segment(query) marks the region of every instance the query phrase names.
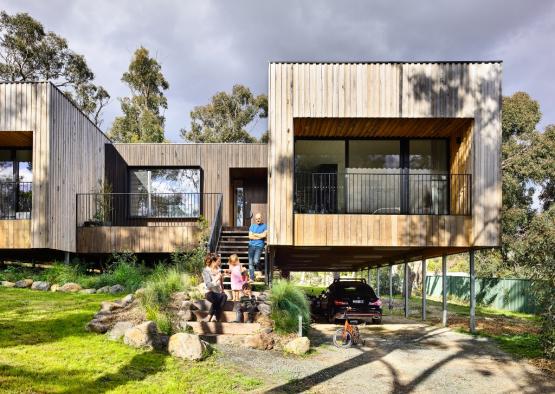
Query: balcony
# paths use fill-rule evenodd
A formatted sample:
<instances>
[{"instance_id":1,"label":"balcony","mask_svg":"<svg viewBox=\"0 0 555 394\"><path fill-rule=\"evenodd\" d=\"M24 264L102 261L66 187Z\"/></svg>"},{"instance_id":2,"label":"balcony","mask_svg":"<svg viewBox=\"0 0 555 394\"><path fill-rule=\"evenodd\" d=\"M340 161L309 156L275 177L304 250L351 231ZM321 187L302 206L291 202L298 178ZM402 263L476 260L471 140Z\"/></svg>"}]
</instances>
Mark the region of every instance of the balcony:
<instances>
[{"instance_id":1,"label":"balcony","mask_svg":"<svg viewBox=\"0 0 555 394\"><path fill-rule=\"evenodd\" d=\"M32 182L0 182L0 220L26 220L31 219L32 197Z\"/></svg>"},{"instance_id":2,"label":"balcony","mask_svg":"<svg viewBox=\"0 0 555 394\"><path fill-rule=\"evenodd\" d=\"M138 253L168 253L178 249L184 249L197 245L201 235L200 219L206 218L211 226L209 236L216 232L214 225L221 224L221 213L222 196L218 193L88 193L77 195L77 247L79 252L88 253L109 253L126 250Z\"/></svg>"},{"instance_id":3,"label":"balcony","mask_svg":"<svg viewBox=\"0 0 555 394\"><path fill-rule=\"evenodd\" d=\"M397 173L367 173L347 168L345 173L315 173L299 172L295 173L294 199L294 212L306 214L356 214L379 215L471 215L471 174L416 174L396 172Z\"/></svg>"}]
</instances>

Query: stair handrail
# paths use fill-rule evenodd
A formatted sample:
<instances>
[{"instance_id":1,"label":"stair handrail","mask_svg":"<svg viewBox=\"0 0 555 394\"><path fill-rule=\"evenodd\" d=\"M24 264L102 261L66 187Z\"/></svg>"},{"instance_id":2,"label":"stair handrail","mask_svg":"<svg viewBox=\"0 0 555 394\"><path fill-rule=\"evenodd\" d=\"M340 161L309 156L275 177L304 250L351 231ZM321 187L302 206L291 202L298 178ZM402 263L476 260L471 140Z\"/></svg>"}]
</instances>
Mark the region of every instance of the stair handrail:
<instances>
[{"instance_id":1,"label":"stair handrail","mask_svg":"<svg viewBox=\"0 0 555 394\"><path fill-rule=\"evenodd\" d=\"M222 194L219 194L216 211L214 217L212 221L210 232L210 236L208 242L208 251L213 253L216 252L218 242L222 227L222 206L223 198Z\"/></svg>"}]
</instances>

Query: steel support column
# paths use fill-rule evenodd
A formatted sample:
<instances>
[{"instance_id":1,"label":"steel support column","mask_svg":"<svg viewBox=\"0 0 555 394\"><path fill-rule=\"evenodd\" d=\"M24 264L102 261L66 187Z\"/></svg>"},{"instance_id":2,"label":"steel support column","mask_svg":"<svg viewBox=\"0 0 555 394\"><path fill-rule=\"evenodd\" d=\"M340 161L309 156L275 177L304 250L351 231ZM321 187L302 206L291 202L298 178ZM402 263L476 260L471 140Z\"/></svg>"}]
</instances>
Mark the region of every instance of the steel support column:
<instances>
[{"instance_id":1,"label":"steel support column","mask_svg":"<svg viewBox=\"0 0 555 394\"><path fill-rule=\"evenodd\" d=\"M408 270L408 262L405 262L404 265L404 284L403 282L404 288L404 310L405 318L409 318L409 296L408 298L409 290L408 292L409 288L408 277L409 279Z\"/></svg>"},{"instance_id":2,"label":"steel support column","mask_svg":"<svg viewBox=\"0 0 555 394\"><path fill-rule=\"evenodd\" d=\"M426 295L427 297L426 290L426 283L427 267L427 263L426 259L423 259L422 262L422 314L422 320L425 321L426 319Z\"/></svg>"},{"instance_id":3,"label":"steel support column","mask_svg":"<svg viewBox=\"0 0 555 394\"><path fill-rule=\"evenodd\" d=\"M376 288L377 296L380 297L380 267L377 267L376 278L376 283L377 281Z\"/></svg>"},{"instance_id":4,"label":"steel support column","mask_svg":"<svg viewBox=\"0 0 555 394\"><path fill-rule=\"evenodd\" d=\"M389 268L389 309L391 310L393 307L393 289L392 270L392 265L390 265Z\"/></svg>"},{"instance_id":5,"label":"steel support column","mask_svg":"<svg viewBox=\"0 0 555 394\"><path fill-rule=\"evenodd\" d=\"M442 256L442 322L443 326L447 326L447 256L443 255L445 256Z\"/></svg>"},{"instance_id":6,"label":"steel support column","mask_svg":"<svg viewBox=\"0 0 555 394\"><path fill-rule=\"evenodd\" d=\"M470 332L475 335L476 331L476 323L475 319L476 299L476 295L475 282L476 278L475 271L475 263L474 254L475 252L472 248L469 252L469 257L470 279Z\"/></svg>"}]
</instances>

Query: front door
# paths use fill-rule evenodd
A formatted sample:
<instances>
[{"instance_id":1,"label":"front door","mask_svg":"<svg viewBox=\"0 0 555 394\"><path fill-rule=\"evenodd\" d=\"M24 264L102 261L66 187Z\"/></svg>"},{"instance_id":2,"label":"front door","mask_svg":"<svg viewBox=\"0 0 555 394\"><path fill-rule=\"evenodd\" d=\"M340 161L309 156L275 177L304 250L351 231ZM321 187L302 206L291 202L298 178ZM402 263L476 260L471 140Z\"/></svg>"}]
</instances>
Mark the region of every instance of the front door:
<instances>
[{"instance_id":1,"label":"front door","mask_svg":"<svg viewBox=\"0 0 555 394\"><path fill-rule=\"evenodd\" d=\"M233 225L237 227L249 227L255 214L259 212L263 215L263 219L266 220L267 194L267 182L265 178L245 178L233 180L232 184L233 194Z\"/></svg>"}]
</instances>

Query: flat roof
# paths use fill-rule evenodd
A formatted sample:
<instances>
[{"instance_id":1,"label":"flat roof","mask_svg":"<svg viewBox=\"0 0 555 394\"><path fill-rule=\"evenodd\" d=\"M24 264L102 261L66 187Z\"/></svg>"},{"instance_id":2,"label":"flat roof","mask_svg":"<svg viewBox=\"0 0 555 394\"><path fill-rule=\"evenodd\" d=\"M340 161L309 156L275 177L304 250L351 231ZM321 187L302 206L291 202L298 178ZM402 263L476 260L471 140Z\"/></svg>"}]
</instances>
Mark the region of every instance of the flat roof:
<instances>
[{"instance_id":1,"label":"flat roof","mask_svg":"<svg viewBox=\"0 0 555 394\"><path fill-rule=\"evenodd\" d=\"M502 60L455 60L451 61L447 60L436 61L432 60L410 61L367 61L363 60L359 61L354 60L352 61L314 61L309 60L305 61L270 61L270 64L481 64L502 63Z\"/></svg>"}]
</instances>

